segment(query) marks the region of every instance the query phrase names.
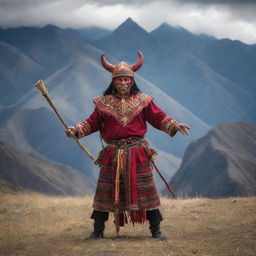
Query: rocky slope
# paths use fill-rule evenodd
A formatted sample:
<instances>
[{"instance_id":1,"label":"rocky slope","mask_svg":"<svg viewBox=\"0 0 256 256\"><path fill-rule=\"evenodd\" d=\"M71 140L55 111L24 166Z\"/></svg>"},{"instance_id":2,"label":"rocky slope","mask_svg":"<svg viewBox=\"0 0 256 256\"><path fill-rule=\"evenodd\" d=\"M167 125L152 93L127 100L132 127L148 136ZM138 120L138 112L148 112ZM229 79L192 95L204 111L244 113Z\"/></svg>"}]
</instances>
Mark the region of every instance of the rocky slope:
<instances>
[{"instance_id":1,"label":"rocky slope","mask_svg":"<svg viewBox=\"0 0 256 256\"><path fill-rule=\"evenodd\" d=\"M248 123L240 122L225 123L209 131L207 135L191 143L188 147L180 167L170 183L178 195L185 196L225 197L230 196L247 196L256 194L256 127Z\"/></svg>"},{"instance_id":2,"label":"rocky slope","mask_svg":"<svg viewBox=\"0 0 256 256\"><path fill-rule=\"evenodd\" d=\"M51 163L39 156L25 153L6 143L0 142L0 173L1 187L11 187L14 191L13 186L18 189L22 188L29 190L37 191L45 194L83 196L92 194L95 186L84 177L81 173L70 167L57 163Z\"/></svg>"}]
</instances>

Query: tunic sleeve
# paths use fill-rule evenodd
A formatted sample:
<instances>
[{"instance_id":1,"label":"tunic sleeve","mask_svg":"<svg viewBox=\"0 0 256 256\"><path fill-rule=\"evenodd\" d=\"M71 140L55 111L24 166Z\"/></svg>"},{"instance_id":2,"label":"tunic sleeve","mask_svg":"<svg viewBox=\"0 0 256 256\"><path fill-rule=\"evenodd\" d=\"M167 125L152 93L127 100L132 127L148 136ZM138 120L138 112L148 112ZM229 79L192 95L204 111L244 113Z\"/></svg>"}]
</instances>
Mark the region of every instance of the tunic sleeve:
<instances>
[{"instance_id":1,"label":"tunic sleeve","mask_svg":"<svg viewBox=\"0 0 256 256\"><path fill-rule=\"evenodd\" d=\"M77 137L80 138L81 138L97 131L100 129L101 119L101 118L98 112L95 107L93 112L88 119L84 120L84 121L79 123L75 125L75 127L77 130Z\"/></svg>"},{"instance_id":2,"label":"tunic sleeve","mask_svg":"<svg viewBox=\"0 0 256 256\"><path fill-rule=\"evenodd\" d=\"M145 110L143 110L146 121L148 121L151 125L157 129L164 131L172 137L177 133L176 125L179 122L173 119L169 116L152 101L148 104L149 105L143 109Z\"/></svg>"}]
</instances>

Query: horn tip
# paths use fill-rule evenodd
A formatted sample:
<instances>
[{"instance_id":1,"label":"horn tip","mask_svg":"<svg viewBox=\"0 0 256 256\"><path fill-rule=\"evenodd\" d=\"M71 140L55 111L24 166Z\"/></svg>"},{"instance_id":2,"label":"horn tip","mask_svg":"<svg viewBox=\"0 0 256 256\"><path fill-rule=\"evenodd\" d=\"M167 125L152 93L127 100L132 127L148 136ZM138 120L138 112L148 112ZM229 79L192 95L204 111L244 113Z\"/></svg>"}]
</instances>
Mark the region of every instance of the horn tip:
<instances>
[{"instance_id":1,"label":"horn tip","mask_svg":"<svg viewBox=\"0 0 256 256\"><path fill-rule=\"evenodd\" d=\"M138 51L139 58L143 61L144 60L144 56L141 51Z\"/></svg>"},{"instance_id":2,"label":"horn tip","mask_svg":"<svg viewBox=\"0 0 256 256\"><path fill-rule=\"evenodd\" d=\"M143 56L142 52L140 51L138 51L138 55Z\"/></svg>"}]
</instances>

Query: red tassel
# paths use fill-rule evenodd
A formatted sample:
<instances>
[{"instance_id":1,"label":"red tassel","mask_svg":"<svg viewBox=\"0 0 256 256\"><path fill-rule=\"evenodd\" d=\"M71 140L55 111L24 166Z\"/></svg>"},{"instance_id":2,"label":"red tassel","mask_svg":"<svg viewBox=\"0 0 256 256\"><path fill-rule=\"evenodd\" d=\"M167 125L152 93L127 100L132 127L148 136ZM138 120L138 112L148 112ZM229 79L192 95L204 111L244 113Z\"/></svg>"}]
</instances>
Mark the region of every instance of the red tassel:
<instances>
[{"instance_id":1,"label":"red tassel","mask_svg":"<svg viewBox=\"0 0 256 256\"><path fill-rule=\"evenodd\" d=\"M124 226L124 224L128 224L128 220L126 212L117 212L115 213L114 214L114 223L116 227L116 230L117 234L118 234L120 230L121 229L119 228Z\"/></svg>"},{"instance_id":2,"label":"red tassel","mask_svg":"<svg viewBox=\"0 0 256 256\"><path fill-rule=\"evenodd\" d=\"M143 224L146 220L146 211L131 211L130 214L131 221L133 224L133 226L136 222L137 223Z\"/></svg>"}]
</instances>

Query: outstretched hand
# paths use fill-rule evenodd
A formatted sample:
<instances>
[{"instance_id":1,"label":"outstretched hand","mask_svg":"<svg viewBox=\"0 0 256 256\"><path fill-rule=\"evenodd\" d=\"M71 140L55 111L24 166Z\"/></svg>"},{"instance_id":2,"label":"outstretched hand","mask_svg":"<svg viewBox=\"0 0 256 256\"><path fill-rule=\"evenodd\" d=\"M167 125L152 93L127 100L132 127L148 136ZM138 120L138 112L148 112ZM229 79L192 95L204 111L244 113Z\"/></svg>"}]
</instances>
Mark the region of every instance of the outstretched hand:
<instances>
[{"instance_id":1,"label":"outstretched hand","mask_svg":"<svg viewBox=\"0 0 256 256\"><path fill-rule=\"evenodd\" d=\"M69 127L68 128L65 132L68 137L72 137L77 134L77 129L73 126Z\"/></svg>"},{"instance_id":2,"label":"outstretched hand","mask_svg":"<svg viewBox=\"0 0 256 256\"><path fill-rule=\"evenodd\" d=\"M187 125L183 123L178 123L175 127L176 129L184 135L187 134L185 135L189 135L188 130L190 130L190 127Z\"/></svg>"}]
</instances>

